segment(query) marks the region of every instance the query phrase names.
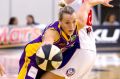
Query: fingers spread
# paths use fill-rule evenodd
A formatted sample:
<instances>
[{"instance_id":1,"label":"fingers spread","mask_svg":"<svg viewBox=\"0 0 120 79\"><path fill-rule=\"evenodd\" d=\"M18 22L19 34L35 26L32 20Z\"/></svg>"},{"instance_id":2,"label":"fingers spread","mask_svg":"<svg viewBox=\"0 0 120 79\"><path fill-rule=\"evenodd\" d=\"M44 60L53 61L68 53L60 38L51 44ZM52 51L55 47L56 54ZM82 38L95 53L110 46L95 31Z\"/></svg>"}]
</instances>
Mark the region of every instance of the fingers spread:
<instances>
[{"instance_id":1,"label":"fingers spread","mask_svg":"<svg viewBox=\"0 0 120 79\"><path fill-rule=\"evenodd\" d=\"M113 0L105 0L105 2L106 3L102 4L108 7L115 7L109 3Z\"/></svg>"}]
</instances>

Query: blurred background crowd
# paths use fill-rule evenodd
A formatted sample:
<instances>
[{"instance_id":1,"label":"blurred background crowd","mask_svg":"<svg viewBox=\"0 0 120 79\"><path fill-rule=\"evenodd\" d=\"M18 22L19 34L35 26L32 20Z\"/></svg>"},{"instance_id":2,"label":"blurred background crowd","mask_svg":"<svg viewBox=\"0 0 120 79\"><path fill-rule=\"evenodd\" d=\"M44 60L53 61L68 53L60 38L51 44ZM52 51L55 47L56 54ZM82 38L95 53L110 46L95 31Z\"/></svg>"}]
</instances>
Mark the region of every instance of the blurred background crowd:
<instances>
[{"instance_id":1,"label":"blurred background crowd","mask_svg":"<svg viewBox=\"0 0 120 79\"><path fill-rule=\"evenodd\" d=\"M57 14L59 9L58 5L58 1L60 0L55 0L49 1L45 0L43 1L35 0L37 1L30 0L32 1L27 0L23 1L25 0L1 0L0 5L1 6L0 9L1 10L0 15L1 15L0 20L1 18L0 23L0 25L8 25L10 24L11 26L10 21L16 21L15 24L20 25L29 25L29 21L30 22L36 25L37 24L48 24L56 20L57 18ZM120 0L114 0L110 3L114 5L114 7L113 8L109 8L101 5L95 6L93 9L93 25L98 25L96 26L103 25L112 25L119 26L120 24L120 14L119 16L120 9L119 11L120 7ZM15 18L14 20L11 18ZM34 22L37 21L38 23Z\"/></svg>"}]
</instances>

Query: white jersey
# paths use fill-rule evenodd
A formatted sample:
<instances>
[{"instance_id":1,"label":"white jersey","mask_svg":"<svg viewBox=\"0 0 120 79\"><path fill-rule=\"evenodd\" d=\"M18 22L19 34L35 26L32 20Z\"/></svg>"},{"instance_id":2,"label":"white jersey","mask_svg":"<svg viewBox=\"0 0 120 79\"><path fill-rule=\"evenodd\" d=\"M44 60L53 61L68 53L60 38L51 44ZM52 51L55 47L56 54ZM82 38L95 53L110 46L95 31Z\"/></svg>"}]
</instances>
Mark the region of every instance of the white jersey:
<instances>
[{"instance_id":1,"label":"white jersey","mask_svg":"<svg viewBox=\"0 0 120 79\"><path fill-rule=\"evenodd\" d=\"M80 28L79 35L80 45L81 49L86 49L94 51L96 51L95 39L94 34L92 27L92 10L91 10L88 15L88 19L86 25L87 26L84 26L81 30ZM76 0L70 4L68 5L75 9L76 12L82 4L83 2L83 0ZM91 32L87 33L87 28L91 28Z\"/></svg>"},{"instance_id":2,"label":"white jersey","mask_svg":"<svg viewBox=\"0 0 120 79\"><path fill-rule=\"evenodd\" d=\"M79 35L80 45L81 49L86 49L94 51L96 51L96 47L95 42L94 32L92 31L90 33L87 33L86 31L87 27L90 27L91 29L92 30L92 27L90 26L86 26L79 31Z\"/></svg>"},{"instance_id":3,"label":"white jersey","mask_svg":"<svg viewBox=\"0 0 120 79\"><path fill-rule=\"evenodd\" d=\"M66 65L59 69L54 70L50 71L55 74L61 76L66 78L64 79L85 79L83 78L87 79L89 78L86 78L94 64L96 57L96 52L88 50L81 49L77 49L74 54Z\"/></svg>"}]
</instances>

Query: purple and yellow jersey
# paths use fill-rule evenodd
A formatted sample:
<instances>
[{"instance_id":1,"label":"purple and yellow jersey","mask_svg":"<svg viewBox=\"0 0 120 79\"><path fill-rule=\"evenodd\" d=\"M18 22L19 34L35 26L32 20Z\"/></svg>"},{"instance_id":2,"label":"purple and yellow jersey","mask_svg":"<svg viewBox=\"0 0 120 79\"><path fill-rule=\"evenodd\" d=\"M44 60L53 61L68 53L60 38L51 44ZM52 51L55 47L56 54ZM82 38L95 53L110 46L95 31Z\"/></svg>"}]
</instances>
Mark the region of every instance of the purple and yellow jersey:
<instances>
[{"instance_id":1,"label":"purple and yellow jersey","mask_svg":"<svg viewBox=\"0 0 120 79\"><path fill-rule=\"evenodd\" d=\"M48 29L52 29L56 30L59 34L59 38L58 40L54 42L54 45L58 46L62 51L63 49L63 52L67 49L72 47L75 43L78 45L79 41L77 30L77 29L75 30L73 36L72 34L71 38L68 38L68 37L62 30L60 26L58 21L54 22L56 23L50 25L47 27L46 28L43 32L43 34L41 35L36 39L32 41L26 45L23 53L20 59L19 66L20 64L20 69L18 77L18 79L33 79L31 78L28 76L27 77L30 67L33 66L37 69L38 69L38 72L37 77L38 77L46 71L41 70L38 66L37 67L36 61L35 59L37 50L40 48L42 41L42 39L46 30ZM68 54L70 57L72 54L71 55ZM63 57L64 59L64 54ZM66 53L65 54L66 56Z\"/></svg>"},{"instance_id":2,"label":"purple and yellow jersey","mask_svg":"<svg viewBox=\"0 0 120 79\"><path fill-rule=\"evenodd\" d=\"M56 30L59 34L59 36L57 37L56 35L56 39L57 38L60 38L54 42L54 45L58 46L61 50L64 50L69 48L73 46L76 41L78 41L78 33L77 29L76 29L71 37L70 37L63 32L65 31L62 30L58 21L57 21L53 24L49 25L46 29L51 29ZM46 30L45 29L42 35L44 35L44 34Z\"/></svg>"}]
</instances>

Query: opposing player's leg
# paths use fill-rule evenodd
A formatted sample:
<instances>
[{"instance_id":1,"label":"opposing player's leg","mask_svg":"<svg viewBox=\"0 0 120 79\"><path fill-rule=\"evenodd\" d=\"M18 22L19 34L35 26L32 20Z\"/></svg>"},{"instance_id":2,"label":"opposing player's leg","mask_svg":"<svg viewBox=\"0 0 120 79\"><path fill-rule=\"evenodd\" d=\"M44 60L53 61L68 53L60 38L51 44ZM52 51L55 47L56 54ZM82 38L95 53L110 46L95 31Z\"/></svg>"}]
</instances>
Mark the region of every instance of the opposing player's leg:
<instances>
[{"instance_id":1,"label":"opposing player's leg","mask_svg":"<svg viewBox=\"0 0 120 79\"><path fill-rule=\"evenodd\" d=\"M89 72L93 65L96 57L96 53L88 50L78 49L77 49L74 54L69 61L65 66L59 69L51 71L53 73L58 75L63 76L69 79L74 79L81 78L79 79L83 78L83 75L84 77L86 73Z\"/></svg>"},{"instance_id":2,"label":"opposing player's leg","mask_svg":"<svg viewBox=\"0 0 120 79\"><path fill-rule=\"evenodd\" d=\"M83 49L85 52L86 53L88 54L87 58L88 62L88 66L89 65L87 70L86 68L86 71L82 77L78 78L79 79L90 79L88 78L91 71L95 63L96 59L96 52L94 51L89 50L85 50Z\"/></svg>"},{"instance_id":3,"label":"opposing player's leg","mask_svg":"<svg viewBox=\"0 0 120 79\"><path fill-rule=\"evenodd\" d=\"M82 49L78 49L79 45L78 47L74 46L64 52L63 55L63 62L60 68L52 71L50 72L45 73L41 78L42 79L47 79L49 77L52 79L56 78L57 79L66 79L64 78L69 79L76 79L80 78L80 79L84 78L89 71L90 71L94 64L94 62L96 58L96 52L94 51Z\"/></svg>"}]
</instances>

